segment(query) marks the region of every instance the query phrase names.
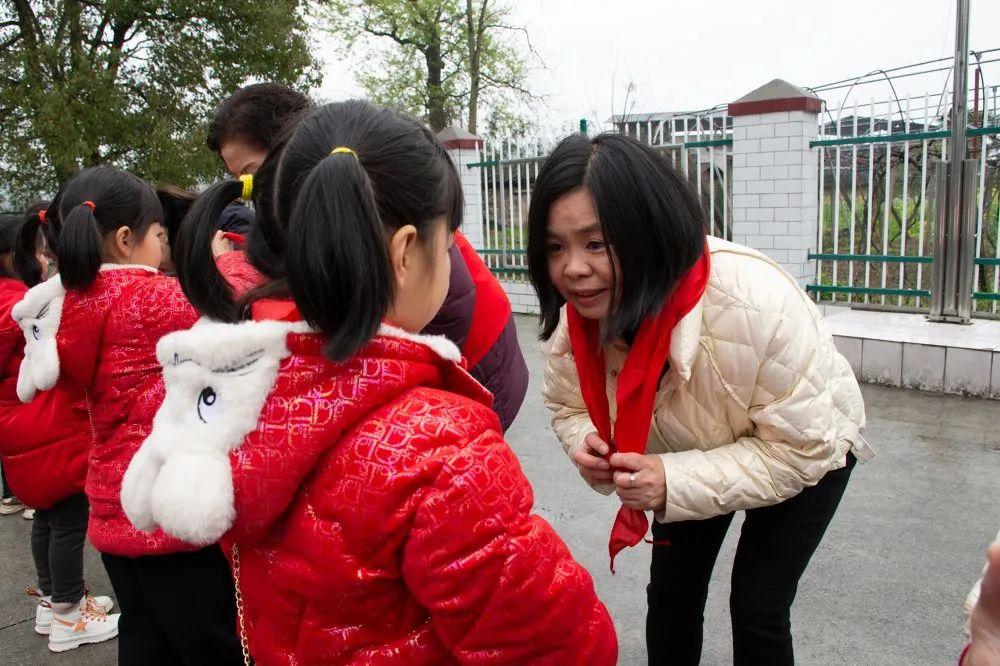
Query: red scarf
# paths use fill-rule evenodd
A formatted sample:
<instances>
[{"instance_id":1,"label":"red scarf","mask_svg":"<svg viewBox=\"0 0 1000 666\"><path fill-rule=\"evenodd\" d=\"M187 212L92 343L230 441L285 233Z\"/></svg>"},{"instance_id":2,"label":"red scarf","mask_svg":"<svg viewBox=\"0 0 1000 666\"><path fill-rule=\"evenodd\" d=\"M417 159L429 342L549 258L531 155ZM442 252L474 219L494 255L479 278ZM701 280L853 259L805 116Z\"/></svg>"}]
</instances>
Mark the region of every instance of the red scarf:
<instances>
[{"instance_id":1,"label":"red scarf","mask_svg":"<svg viewBox=\"0 0 1000 666\"><path fill-rule=\"evenodd\" d=\"M475 367L486 355L502 334L511 315L512 308L507 294L474 248L461 232L455 232L455 245L459 250L475 286L474 306L469 329L462 352L466 358L469 368Z\"/></svg>"},{"instance_id":2,"label":"red scarf","mask_svg":"<svg viewBox=\"0 0 1000 666\"><path fill-rule=\"evenodd\" d=\"M658 314L647 317L637 332L617 381L617 418L613 431L607 397L605 355L600 340L600 321L582 318L572 305L566 305L569 334L583 397L589 415L601 438L609 444L609 456L615 452L645 454L656 394L670 350L672 332L681 319L693 309L704 293L710 273L710 258L708 249L668 297ZM649 523L644 512L622 506L612 528L609 543L612 573L616 556L623 548L634 546L645 537Z\"/></svg>"}]
</instances>

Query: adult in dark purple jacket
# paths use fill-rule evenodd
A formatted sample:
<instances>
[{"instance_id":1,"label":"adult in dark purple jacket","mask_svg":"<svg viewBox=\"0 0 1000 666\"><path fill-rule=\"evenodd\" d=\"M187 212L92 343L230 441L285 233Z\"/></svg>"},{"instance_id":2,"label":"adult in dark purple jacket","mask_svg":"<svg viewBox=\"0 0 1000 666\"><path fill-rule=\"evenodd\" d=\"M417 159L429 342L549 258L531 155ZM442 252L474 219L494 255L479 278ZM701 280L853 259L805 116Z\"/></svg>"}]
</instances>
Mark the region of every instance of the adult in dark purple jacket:
<instances>
[{"instance_id":1,"label":"adult in dark purple jacket","mask_svg":"<svg viewBox=\"0 0 1000 666\"><path fill-rule=\"evenodd\" d=\"M528 386L528 370L518 341L514 318L512 313L498 338L482 358L469 372L494 395L493 409L498 415L505 432L512 424L522 404ZM448 295L442 308L423 333L444 335L461 348L465 348L475 308L477 293L470 271L458 247L454 245L449 253L451 261L451 275Z\"/></svg>"},{"instance_id":2,"label":"adult in dark purple jacket","mask_svg":"<svg viewBox=\"0 0 1000 666\"><path fill-rule=\"evenodd\" d=\"M277 136L312 107L312 102L305 96L280 83L263 83L242 87L220 104L210 125L207 146L223 159L229 172L234 176L256 172ZM527 367L518 341L513 315L508 315L506 324L486 352L470 370L471 374L495 395L493 409L498 414L504 431L513 423L526 394L528 379ZM424 332L445 335L464 351L476 311L477 289L468 261L478 262L471 268L481 276L485 267L477 257L465 257L456 246L450 251L451 265L451 281L448 295L442 309ZM478 294L480 299L499 299L497 287L489 295ZM509 313L509 300L502 304Z\"/></svg>"}]
</instances>

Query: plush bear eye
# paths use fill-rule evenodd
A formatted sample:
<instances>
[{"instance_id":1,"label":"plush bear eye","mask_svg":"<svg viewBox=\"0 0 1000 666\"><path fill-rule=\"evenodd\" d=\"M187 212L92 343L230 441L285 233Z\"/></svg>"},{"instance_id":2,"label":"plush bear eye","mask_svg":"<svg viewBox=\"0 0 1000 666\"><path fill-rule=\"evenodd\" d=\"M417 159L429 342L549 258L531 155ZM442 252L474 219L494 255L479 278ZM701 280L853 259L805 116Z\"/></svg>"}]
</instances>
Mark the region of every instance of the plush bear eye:
<instances>
[{"instance_id":1,"label":"plush bear eye","mask_svg":"<svg viewBox=\"0 0 1000 666\"><path fill-rule=\"evenodd\" d=\"M40 329L37 324L33 324L32 327L32 333L33 337L37 340L40 340Z\"/></svg>"},{"instance_id":2,"label":"plush bear eye","mask_svg":"<svg viewBox=\"0 0 1000 666\"><path fill-rule=\"evenodd\" d=\"M197 411L200 420L204 423L208 423L216 418L221 410L221 402L220 397L212 387L205 387L198 396Z\"/></svg>"}]
</instances>

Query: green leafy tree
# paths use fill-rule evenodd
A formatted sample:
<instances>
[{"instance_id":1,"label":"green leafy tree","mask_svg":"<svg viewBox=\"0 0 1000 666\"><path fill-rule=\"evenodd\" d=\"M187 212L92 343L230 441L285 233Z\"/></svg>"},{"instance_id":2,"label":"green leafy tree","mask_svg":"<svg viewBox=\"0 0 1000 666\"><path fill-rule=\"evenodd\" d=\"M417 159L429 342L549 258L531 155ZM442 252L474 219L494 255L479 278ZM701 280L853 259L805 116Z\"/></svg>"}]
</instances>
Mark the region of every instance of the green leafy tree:
<instances>
[{"instance_id":1,"label":"green leafy tree","mask_svg":"<svg viewBox=\"0 0 1000 666\"><path fill-rule=\"evenodd\" d=\"M538 99L528 88L527 80L532 60L537 58L524 29L509 25L511 7L500 0L320 0L321 17L325 28L340 39L345 55L353 56L358 65L358 81L370 99L376 103L397 108L426 119L433 129L440 130L453 122L463 122L472 133L477 132L483 108L490 113L513 108Z\"/></svg>"},{"instance_id":2,"label":"green leafy tree","mask_svg":"<svg viewBox=\"0 0 1000 666\"><path fill-rule=\"evenodd\" d=\"M0 0L0 187L15 205L49 190L83 166L111 162L150 180L167 180L186 186L218 174L220 165L204 144L207 122L213 109L223 97L248 80L276 80L306 88L316 83L316 72L307 42L303 0L243 1L229 0Z\"/></svg>"}]
</instances>

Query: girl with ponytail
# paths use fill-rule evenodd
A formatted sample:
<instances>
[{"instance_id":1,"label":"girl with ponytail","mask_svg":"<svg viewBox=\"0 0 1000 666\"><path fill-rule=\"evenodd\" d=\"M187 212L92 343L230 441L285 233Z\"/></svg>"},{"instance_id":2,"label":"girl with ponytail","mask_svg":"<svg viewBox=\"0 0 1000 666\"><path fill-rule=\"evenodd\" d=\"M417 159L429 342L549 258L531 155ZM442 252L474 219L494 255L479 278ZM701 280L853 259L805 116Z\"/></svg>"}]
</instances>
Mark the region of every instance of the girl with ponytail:
<instances>
[{"instance_id":1,"label":"girl with ponytail","mask_svg":"<svg viewBox=\"0 0 1000 666\"><path fill-rule=\"evenodd\" d=\"M63 650L120 631L119 663L239 663L240 653L235 634L235 602L227 565L218 546L195 547L161 532L139 533L124 516L119 499L122 476L132 456L151 429L153 416L163 399L163 386L155 352L158 341L167 333L190 328L198 318L176 281L158 272L166 236L161 205L153 189L135 176L115 168L103 166L85 169L65 183L54 215L47 211L41 229L47 229L58 259L59 275L29 290L12 311L27 344L16 387L20 400L29 402L43 391L86 390L92 437L85 487L90 506L88 536L101 555L122 609L121 623L80 616L81 626L57 613L51 641L68 626ZM232 258L219 257L224 272Z\"/></svg>"},{"instance_id":2,"label":"girl with ponytail","mask_svg":"<svg viewBox=\"0 0 1000 666\"><path fill-rule=\"evenodd\" d=\"M75 647L84 636L91 643L115 637L118 615L106 616L113 605L110 597L93 597L85 591L83 553L87 522L87 500L83 491L91 442L90 427L83 389L62 386L38 394L27 405L19 402L16 388L26 341L11 315L13 308L49 270L44 232L38 229L48 224L48 203L34 204L25 216L3 216L0 220L0 434L0 457L12 490L35 511L30 544L38 578L38 587L27 592L37 600L35 632L49 636L49 648L57 652ZM66 615L86 614L87 630L75 637L54 619L67 620Z\"/></svg>"},{"instance_id":3,"label":"girl with ponytail","mask_svg":"<svg viewBox=\"0 0 1000 666\"><path fill-rule=\"evenodd\" d=\"M618 653L614 627L588 576L546 521L532 514L532 491L503 436L488 393L464 369L458 348L444 337L420 335L447 295L451 263L447 255L461 212L460 179L440 143L417 120L358 101L322 106L303 119L283 144L271 152L255 182L259 230L285 243L284 259L265 291L251 292L234 305L221 290L191 293L195 303L237 323L204 323L164 338L158 347L167 393L152 431L124 475L122 506L138 529L164 531L197 545L222 539L243 601L240 629L257 664L396 663L503 663L614 664ZM251 253L271 246L249 239Z\"/></svg>"},{"instance_id":4,"label":"girl with ponytail","mask_svg":"<svg viewBox=\"0 0 1000 666\"><path fill-rule=\"evenodd\" d=\"M14 237L16 239L11 247L11 255L12 269L23 283L30 287L49 277L55 271L54 252L55 240L58 236L61 225L58 208L62 195L60 190L51 202L39 201L29 207Z\"/></svg>"}]
</instances>

